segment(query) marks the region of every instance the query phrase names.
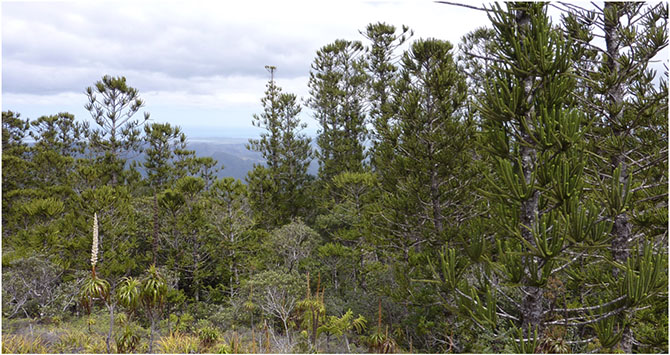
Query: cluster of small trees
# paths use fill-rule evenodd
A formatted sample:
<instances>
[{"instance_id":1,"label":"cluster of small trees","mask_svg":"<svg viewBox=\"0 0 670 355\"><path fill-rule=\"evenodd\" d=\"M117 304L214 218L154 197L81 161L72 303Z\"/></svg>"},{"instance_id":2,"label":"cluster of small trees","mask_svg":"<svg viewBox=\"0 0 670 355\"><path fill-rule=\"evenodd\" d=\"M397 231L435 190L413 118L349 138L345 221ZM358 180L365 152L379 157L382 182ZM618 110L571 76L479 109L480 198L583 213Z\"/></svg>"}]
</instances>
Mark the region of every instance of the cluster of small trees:
<instances>
[{"instance_id":1,"label":"cluster of small trees","mask_svg":"<svg viewBox=\"0 0 670 355\"><path fill-rule=\"evenodd\" d=\"M112 297L127 310L139 309L152 276L163 284L159 303L166 316L190 312L219 321L222 326L242 325L259 332L268 324L286 337L285 350L320 351L333 335L343 338L349 352L352 343L379 352L402 350L477 352L667 351L667 122L667 77L650 69L652 58L667 45L667 4L609 3L591 10L563 3L561 23L551 23L545 3L511 3L486 7L492 26L466 34L457 52L451 43L436 39L410 40L412 31L382 23L370 24L361 33L366 41L337 40L316 52L308 84L310 96L305 102L320 126L314 150L299 118L302 106L295 95L283 92L275 80L276 67L266 67L271 76L262 102L263 111L251 121L264 132L247 147L261 153L265 163L250 171L245 181L215 178L217 162L190 152L180 128L133 118L145 104L123 78L105 77L86 91L95 129L64 113L27 122L11 111L3 114L3 316L45 316L77 309L69 295L83 283L89 299L103 299L113 315ZM85 277L91 218L96 213L100 222L98 276ZM15 283L25 265L40 256L46 260L34 286ZM318 176L306 174L313 156L319 161ZM152 331L158 314L144 301ZM366 320L376 318L378 325L365 336ZM320 275L316 289L311 288L308 275Z\"/></svg>"}]
</instances>

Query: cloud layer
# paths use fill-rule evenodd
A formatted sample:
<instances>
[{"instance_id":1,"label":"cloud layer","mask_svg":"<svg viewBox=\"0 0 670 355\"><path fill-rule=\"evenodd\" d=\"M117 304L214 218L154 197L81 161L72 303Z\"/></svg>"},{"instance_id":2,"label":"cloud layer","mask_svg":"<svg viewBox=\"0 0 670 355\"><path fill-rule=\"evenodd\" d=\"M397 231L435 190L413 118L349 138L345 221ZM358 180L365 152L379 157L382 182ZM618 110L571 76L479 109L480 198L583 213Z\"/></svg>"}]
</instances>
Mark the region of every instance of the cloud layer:
<instances>
[{"instance_id":1,"label":"cloud layer","mask_svg":"<svg viewBox=\"0 0 670 355\"><path fill-rule=\"evenodd\" d=\"M81 107L85 102L84 89L106 74L126 76L130 85L138 89L147 102L147 111L162 113L165 117L155 119L188 127L212 125L212 117L220 117L215 123L221 126L250 127L251 113L260 111L260 102L268 76L264 65L277 65L277 81L285 90L303 97L307 96L307 80L311 63L317 49L339 38L364 40L357 32L371 22L383 21L398 26L405 24L415 30L415 37L437 37L457 43L462 35L488 21L482 12L436 4L431 1L340 1L334 2L300 1L248 1L229 1L53 2L6 2L2 4L2 87L3 108L24 112L29 116L73 109L78 117L87 114ZM194 114L188 119L170 112L183 112L188 109Z\"/></svg>"}]
</instances>

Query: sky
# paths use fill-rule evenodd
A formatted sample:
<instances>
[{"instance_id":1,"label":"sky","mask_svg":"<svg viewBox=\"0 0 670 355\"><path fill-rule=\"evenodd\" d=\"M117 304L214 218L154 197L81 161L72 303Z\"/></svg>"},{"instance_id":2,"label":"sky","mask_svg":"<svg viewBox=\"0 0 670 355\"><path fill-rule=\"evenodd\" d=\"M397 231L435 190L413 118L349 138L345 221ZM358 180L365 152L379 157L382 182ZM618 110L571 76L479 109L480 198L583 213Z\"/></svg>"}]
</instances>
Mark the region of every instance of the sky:
<instances>
[{"instance_id":1,"label":"sky","mask_svg":"<svg viewBox=\"0 0 670 355\"><path fill-rule=\"evenodd\" d=\"M0 6L2 27L2 109L21 113L22 117L32 119L61 112L72 112L78 120L92 120L83 106L88 102L84 90L106 75L125 76L129 85L139 90L153 121L181 126L189 137L222 137L245 138L258 136L262 130L252 126L252 115L262 112L261 100L269 77L265 65L277 66L275 77L279 86L304 100L308 98L308 82L310 66L318 49L338 39L366 41L359 32L369 23L384 22L400 27L407 24L414 32L414 38L435 38L448 40L456 46L464 34L489 23L485 12L435 3L431 0L325 1L310 0L162 1L137 1L3 1ZM300 118L309 125L305 133L315 135L318 127L309 109L304 108Z\"/></svg>"},{"instance_id":2,"label":"sky","mask_svg":"<svg viewBox=\"0 0 670 355\"><path fill-rule=\"evenodd\" d=\"M485 13L423 0L401 1L265 1L255 0L233 1L94 1L3 1L1 6L2 32L2 111L11 110L32 119L61 112L71 112L80 120L90 120L90 114L83 108L87 101L84 90L106 75L126 77L129 85L138 89L152 120L181 126L189 137L254 137L261 131L251 125L252 115L262 111L261 100L269 77L264 65L277 66L276 81L284 90L307 100L310 66L318 49L338 39L365 40L359 33L367 24L381 21L400 27L405 24L415 31L414 39L431 37L448 40L456 45L467 32L488 23ZM304 108L300 118L309 125L305 133L315 135L317 126L309 110Z\"/></svg>"}]
</instances>

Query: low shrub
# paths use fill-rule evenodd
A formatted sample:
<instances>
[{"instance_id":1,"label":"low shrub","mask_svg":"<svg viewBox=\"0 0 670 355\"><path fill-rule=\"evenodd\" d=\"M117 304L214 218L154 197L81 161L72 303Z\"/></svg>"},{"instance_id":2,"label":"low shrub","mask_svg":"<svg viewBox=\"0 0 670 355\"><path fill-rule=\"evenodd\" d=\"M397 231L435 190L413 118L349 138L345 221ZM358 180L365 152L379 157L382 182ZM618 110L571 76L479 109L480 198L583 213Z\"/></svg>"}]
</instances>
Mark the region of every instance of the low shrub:
<instances>
[{"instance_id":1,"label":"low shrub","mask_svg":"<svg viewBox=\"0 0 670 355\"><path fill-rule=\"evenodd\" d=\"M84 347L84 352L87 353L98 354L102 354L107 353L106 337L102 336L94 336L89 338L89 342Z\"/></svg>"},{"instance_id":2,"label":"low shrub","mask_svg":"<svg viewBox=\"0 0 670 355\"><path fill-rule=\"evenodd\" d=\"M232 352L230 346L229 346L226 344L219 344L215 349L214 353L219 354L231 354Z\"/></svg>"},{"instance_id":3,"label":"low shrub","mask_svg":"<svg viewBox=\"0 0 670 355\"><path fill-rule=\"evenodd\" d=\"M115 336L115 342L118 353L132 353L136 351L140 342L141 338L141 333L139 327L132 323L126 323L118 332Z\"/></svg>"},{"instance_id":4,"label":"low shrub","mask_svg":"<svg viewBox=\"0 0 670 355\"><path fill-rule=\"evenodd\" d=\"M187 312L182 314L179 318L175 327L175 330L179 332L184 333L191 332L195 321L194 317L189 313Z\"/></svg>"},{"instance_id":5,"label":"low shrub","mask_svg":"<svg viewBox=\"0 0 670 355\"><path fill-rule=\"evenodd\" d=\"M199 328L197 332L200 343L203 348L207 348L214 344L218 340L219 336L218 331L214 327L210 326L206 326Z\"/></svg>"},{"instance_id":6,"label":"low shrub","mask_svg":"<svg viewBox=\"0 0 670 355\"><path fill-rule=\"evenodd\" d=\"M198 338L194 336L187 335L176 333L171 335L163 337L157 342L159 352L163 353L176 354L183 354L194 353L198 352Z\"/></svg>"},{"instance_id":7,"label":"low shrub","mask_svg":"<svg viewBox=\"0 0 670 355\"><path fill-rule=\"evenodd\" d=\"M47 348L43 341L40 337L29 337L21 335L3 335L2 340L2 353L15 353L19 354L28 353L47 353Z\"/></svg>"},{"instance_id":8,"label":"low shrub","mask_svg":"<svg viewBox=\"0 0 670 355\"><path fill-rule=\"evenodd\" d=\"M58 341L55 345L55 352L62 353L78 353L83 351L88 345L90 341L90 337L87 333L77 330L65 330L60 336Z\"/></svg>"}]
</instances>

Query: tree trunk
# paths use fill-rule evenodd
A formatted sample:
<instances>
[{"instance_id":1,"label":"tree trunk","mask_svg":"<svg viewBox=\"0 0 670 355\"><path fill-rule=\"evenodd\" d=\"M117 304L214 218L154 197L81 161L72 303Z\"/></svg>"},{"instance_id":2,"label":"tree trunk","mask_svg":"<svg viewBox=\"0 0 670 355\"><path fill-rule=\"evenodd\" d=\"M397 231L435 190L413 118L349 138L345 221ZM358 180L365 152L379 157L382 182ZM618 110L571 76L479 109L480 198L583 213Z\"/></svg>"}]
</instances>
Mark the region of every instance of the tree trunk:
<instances>
[{"instance_id":1,"label":"tree trunk","mask_svg":"<svg viewBox=\"0 0 670 355\"><path fill-rule=\"evenodd\" d=\"M232 261L229 267L229 272L230 274L229 279L230 297L232 298L234 294L234 285L233 281L234 277L234 273Z\"/></svg>"},{"instance_id":2,"label":"tree trunk","mask_svg":"<svg viewBox=\"0 0 670 355\"><path fill-rule=\"evenodd\" d=\"M622 13L615 10L621 5L608 2L604 4L604 13L611 11L617 14L612 21L607 21L606 17L604 25L607 55L607 66L610 72L621 74L620 55L621 40L617 31ZM614 260L624 264L629 255L627 248L627 244L631 231L631 227L628 214L625 212L613 217L614 223L612 232L614 236L611 247ZM616 136L620 136L626 132L617 128L623 117L624 112L623 108L624 100L624 83L620 81L608 89L607 97L611 108L607 118L609 123L613 128L612 133ZM611 158L611 170L614 171L617 167L621 167L620 183L626 184L628 179L625 151L620 151ZM618 274L618 269L614 268L614 272L615 278Z\"/></svg>"},{"instance_id":3,"label":"tree trunk","mask_svg":"<svg viewBox=\"0 0 670 355\"><path fill-rule=\"evenodd\" d=\"M153 207L153 239L152 243L153 261L153 265L157 265L158 236L159 229L158 222L159 224L158 207L157 194L158 193L154 192Z\"/></svg>"},{"instance_id":4,"label":"tree trunk","mask_svg":"<svg viewBox=\"0 0 670 355\"><path fill-rule=\"evenodd\" d=\"M153 315L152 314L151 319L150 333L149 348L149 353L153 353L153 348L154 332L155 320Z\"/></svg>"},{"instance_id":5,"label":"tree trunk","mask_svg":"<svg viewBox=\"0 0 670 355\"><path fill-rule=\"evenodd\" d=\"M288 341L289 346L291 342L287 323L287 319L286 318L282 318L283 323L285 330L285 336L286 334Z\"/></svg>"},{"instance_id":6,"label":"tree trunk","mask_svg":"<svg viewBox=\"0 0 670 355\"><path fill-rule=\"evenodd\" d=\"M439 199L439 183L436 163L431 172L431 184L430 189L433 211L434 224L438 237L442 238L443 227L442 216L442 212L441 205ZM442 239L437 239L440 241Z\"/></svg>"},{"instance_id":7,"label":"tree trunk","mask_svg":"<svg viewBox=\"0 0 670 355\"><path fill-rule=\"evenodd\" d=\"M617 30L621 20L622 13L617 8L621 5L605 2L603 11L608 70L619 75L623 75L619 61L620 55L621 39ZM616 216L612 216L614 220L612 231L614 237L611 244L611 251L615 262L625 264L629 256L628 243L632 229L628 213L623 212ZM612 134L618 137L626 132L618 128L623 117L624 93L624 81L618 81L610 87L607 94L610 110L607 118L610 125L613 129ZM626 186L629 179L625 151L619 151L611 159L611 171L620 168L620 183ZM633 335L627 320L628 316L624 315L625 326L619 346L624 353L632 353ZM609 22L605 14L611 11L616 14ZM613 268L613 275L616 279L619 274L619 268Z\"/></svg>"},{"instance_id":8,"label":"tree trunk","mask_svg":"<svg viewBox=\"0 0 670 355\"><path fill-rule=\"evenodd\" d=\"M108 335L106 341L107 352L111 354L111 344L110 344L113 332L114 318L114 305L108 305L108 307L110 314L110 321Z\"/></svg>"},{"instance_id":9,"label":"tree trunk","mask_svg":"<svg viewBox=\"0 0 670 355\"><path fill-rule=\"evenodd\" d=\"M193 246L193 251L192 256L194 264L194 268L192 273L192 277L194 285L195 291L194 297L196 302L199 302L199 298L200 280L198 273L199 269L199 262L200 260L198 252L199 250L199 245L196 241ZM193 235L193 240L197 239Z\"/></svg>"},{"instance_id":10,"label":"tree trunk","mask_svg":"<svg viewBox=\"0 0 670 355\"><path fill-rule=\"evenodd\" d=\"M530 108L524 114L524 118L529 127L530 132L522 129L521 134L522 143L520 148L522 171L526 184L531 185L533 177L533 173L537 159L537 152L531 135L533 130L532 123L534 112L532 88L534 77L528 75L522 80L525 96ZM522 303L521 315L523 330L535 329L541 325L543 309L543 289L532 286L523 286L524 297ZM530 228L535 224L538 213L539 191L534 191L532 195L521 201L520 216L520 229L522 237L532 245L536 245L532 233L526 226ZM530 28L530 16L526 10L517 10L516 21L522 37L526 36ZM532 256L525 256L523 262L527 265L541 263L539 259ZM538 278L539 275L531 275L529 268L525 267L525 278ZM538 273L543 272L538 267Z\"/></svg>"}]
</instances>

